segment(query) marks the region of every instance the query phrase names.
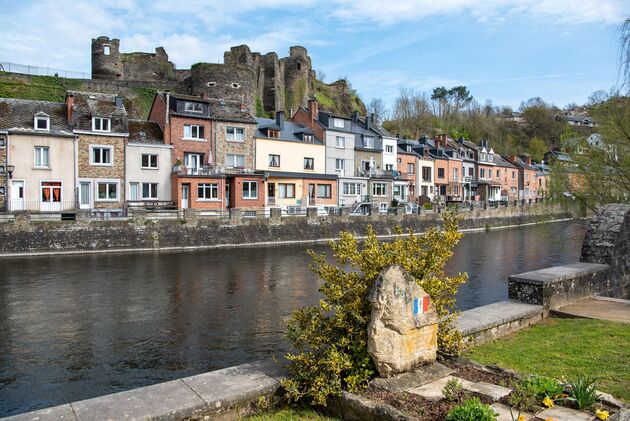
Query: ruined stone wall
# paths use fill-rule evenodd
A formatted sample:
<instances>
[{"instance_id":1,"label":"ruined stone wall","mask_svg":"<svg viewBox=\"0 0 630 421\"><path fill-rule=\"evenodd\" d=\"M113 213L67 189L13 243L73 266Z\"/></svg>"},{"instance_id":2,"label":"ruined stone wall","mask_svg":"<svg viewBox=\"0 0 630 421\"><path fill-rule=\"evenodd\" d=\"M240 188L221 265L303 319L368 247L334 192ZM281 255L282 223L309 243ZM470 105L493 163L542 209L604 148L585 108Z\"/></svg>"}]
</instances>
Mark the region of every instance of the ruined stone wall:
<instances>
[{"instance_id":1,"label":"ruined stone wall","mask_svg":"<svg viewBox=\"0 0 630 421\"><path fill-rule=\"evenodd\" d=\"M247 67L236 65L231 65L227 66L222 64L198 63L191 67L189 78L182 82L183 86L178 90L191 95L197 95L205 94L210 98L216 98L241 102L250 108L250 111L254 109L257 87L257 83L256 72L252 69Z\"/></svg>"}]
</instances>

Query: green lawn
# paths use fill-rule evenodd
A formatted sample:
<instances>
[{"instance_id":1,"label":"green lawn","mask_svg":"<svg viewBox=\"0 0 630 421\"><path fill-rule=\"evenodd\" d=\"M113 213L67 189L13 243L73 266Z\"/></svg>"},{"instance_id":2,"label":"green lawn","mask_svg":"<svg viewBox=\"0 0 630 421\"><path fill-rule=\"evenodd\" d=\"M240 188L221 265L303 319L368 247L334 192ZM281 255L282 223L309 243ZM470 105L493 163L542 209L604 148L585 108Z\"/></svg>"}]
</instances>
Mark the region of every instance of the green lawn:
<instances>
[{"instance_id":1,"label":"green lawn","mask_svg":"<svg viewBox=\"0 0 630 421\"><path fill-rule=\"evenodd\" d=\"M300 420L315 421L337 421L337 418L330 418L319 414L309 409L305 409L283 408L285 409L280 409L258 415L252 416L246 418L247 421L296 421Z\"/></svg>"},{"instance_id":2,"label":"green lawn","mask_svg":"<svg viewBox=\"0 0 630 421\"><path fill-rule=\"evenodd\" d=\"M464 356L484 364L494 364L526 374L537 374L553 377L558 379L575 377L578 373L589 374L598 378L598 389L630 403L630 324L617 323L597 320L552 318L545 322L538 324L509 336L466 351Z\"/></svg>"}]
</instances>

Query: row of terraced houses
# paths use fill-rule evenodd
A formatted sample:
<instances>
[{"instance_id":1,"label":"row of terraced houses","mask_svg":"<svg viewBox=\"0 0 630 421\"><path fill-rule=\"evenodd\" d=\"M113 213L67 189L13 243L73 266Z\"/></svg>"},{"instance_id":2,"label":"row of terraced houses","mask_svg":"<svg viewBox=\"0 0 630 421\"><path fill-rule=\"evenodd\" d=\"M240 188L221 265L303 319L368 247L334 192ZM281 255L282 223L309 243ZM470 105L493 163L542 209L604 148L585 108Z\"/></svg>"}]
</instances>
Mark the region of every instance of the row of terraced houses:
<instances>
[{"instance_id":1,"label":"row of terraced houses","mask_svg":"<svg viewBox=\"0 0 630 421\"><path fill-rule=\"evenodd\" d=\"M463 139L451 139L444 135L432 138L402 139L384 129L369 116L352 115L342 116L320 110L315 98L289 118L277 111L274 119L254 118L243 104L232 101L159 92L155 95L147 121L128 118L122 97L111 94L67 91L65 103L0 98L0 207L7 211L51 211L85 210L95 214L122 215L131 207L172 208L217 211L235 208L250 210L277 207L288 209L299 207L351 207L356 211L372 210L385 211L395 202L493 202L544 198L548 187L548 172L546 166L533 164L527 156L504 157L496 154L486 140L476 144Z\"/></svg>"}]
</instances>

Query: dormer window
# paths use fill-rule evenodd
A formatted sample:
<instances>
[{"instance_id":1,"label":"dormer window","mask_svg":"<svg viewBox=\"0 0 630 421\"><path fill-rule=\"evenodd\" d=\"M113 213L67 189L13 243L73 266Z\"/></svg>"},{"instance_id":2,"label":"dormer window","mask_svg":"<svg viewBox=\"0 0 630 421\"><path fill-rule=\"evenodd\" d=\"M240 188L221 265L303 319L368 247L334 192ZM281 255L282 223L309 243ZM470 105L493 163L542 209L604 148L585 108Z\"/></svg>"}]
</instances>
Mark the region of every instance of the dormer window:
<instances>
[{"instance_id":1,"label":"dormer window","mask_svg":"<svg viewBox=\"0 0 630 421\"><path fill-rule=\"evenodd\" d=\"M303 137L303 141L305 142L312 143L313 141L313 135L308 134L304 134Z\"/></svg>"},{"instance_id":2,"label":"dormer window","mask_svg":"<svg viewBox=\"0 0 630 421\"><path fill-rule=\"evenodd\" d=\"M203 110L202 105L201 103L193 102L185 102L184 108L186 112L188 112L201 113Z\"/></svg>"},{"instance_id":3,"label":"dormer window","mask_svg":"<svg viewBox=\"0 0 630 421\"><path fill-rule=\"evenodd\" d=\"M50 122L49 116L43 113L39 113L35 115L34 120L34 129L37 130L43 130L48 131Z\"/></svg>"},{"instance_id":4,"label":"dormer window","mask_svg":"<svg viewBox=\"0 0 630 421\"><path fill-rule=\"evenodd\" d=\"M483 151L480 155L480 160L482 161L486 161L487 159L487 154L484 152Z\"/></svg>"},{"instance_id":5,"label":"dormer window","mask_svg":"<svg viewBox=\"0 0 630 421\"><path fill-rule=\"evenodd\" d=\"M488 162L493 162L494 158L494 154L488 154Z\"/></svg>"},{"instance_id":6,"label":"dormer window","mask_svg":"<svg viewBox=\"0 0 630 421\"><path fill-rule=\"evenodd\" d=\"M111 119L109 118L97 117L93 117L92 120L92 131L99 132L110 132L111 130Z\"/></svg>"},{"instance_id":7,"label":"dormer window","mask_svg":"<svg viewBox=\"0 0 630 421\"><path fill-rule=\"evenodd\" d=\"M344 123L343 119L335 118L334 119L333 117L332 122L333 127L342 128L344 128Z\"/></svg>"},{"instance_id":8,"label":"dormer window","mask_svg":"<svg viewBox=\"0 0 630 421\"><path fill-rule=\"evenodd\" d=\"M280 134L280 133L278 130L268 129L267 134L268 137L271 138L279 138Z\"/></svg>"},{"instance_id":9,"label":"dormer window","mask_svg":"<svg viewBox=\"0 0 630 421\"><path fill-rule=\"evenodd\" d=\"M364 147L367 148L374 148L374 137L370 136L365 136L364 139Z\"/></svg>"}]
</instances>

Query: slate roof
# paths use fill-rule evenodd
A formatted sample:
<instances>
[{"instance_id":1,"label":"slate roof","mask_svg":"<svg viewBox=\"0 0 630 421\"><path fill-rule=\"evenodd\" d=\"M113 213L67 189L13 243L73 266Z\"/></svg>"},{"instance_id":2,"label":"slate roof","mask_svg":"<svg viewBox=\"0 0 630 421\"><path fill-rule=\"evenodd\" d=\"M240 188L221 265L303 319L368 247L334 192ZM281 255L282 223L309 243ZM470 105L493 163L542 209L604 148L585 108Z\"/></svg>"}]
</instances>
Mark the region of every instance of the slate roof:
<instances>
[{"instance_id":1,"label":"slate roof","mask_svg":"<svg viewBox=\"0 0 630 421\"><path fill-rule=\"evenodd\" d=\"M36 134L58 135L67 136L73 136L71 127L67 120L67 112L65 103L31 100L0 98L0 130L6 130L16 132L26 132ZM34 116L41 112L49 116L49 131L38 130L34 130Z\"/></svg>"},{"instance_id":2,"label":"slate roof","mask_svg":"<svg viewBox=\"0 0 630 421\"><path fill-rule=\"evenodd\" d=\"M204 98L197 96L186 95L174 93L169 93L169 98L177 100L168 105L172 115L183 117L235 122L251 124L256 124L255 120L247 108L243 108L241 103L238 101L213 98ZM206 105L202 113L186 112L182 110L178 111L175 109L174 104L178 100L202 103ZM160 96L164 101L166 96L165 92L158 92L156 95Z\"/></svg>"},{"instance_id":3,"label":"slate roof","mask_svg":"<svg viewBox=\"0 0 630 421\"><path fill-rule=\"evenodd\" d=\"M131 119L128 121L129 131L129 142L149 144L164 144L163 133L158 124L158 123L152 121Z\"/></svg>"},{"instance_id":4,"label":"slate roof","mask_svg":"<svg viewBox=\"0 0 630 421\"><path fill-rule=\"evenodd\" d=\"M72 117L72 124L75 130L92 131L92 117L105 117L111 119L111 133L118 134L126 134L128 130L127 123L127 113L123 103L119 108L115 105L117 94L96 93L92 92L68 91L66 95L74 97L74 103Z\"/></svg>"},{"instance_id":5,"label":"slate roof","mask_svg":"<svg viewBox=\"0 0 630 421\"><path fill-rule=\"evenodd\" d=\"M257 125L257 130L256 137L264 138L274 140L289 141L310 144L323 145L323 142L315 136L312 130L300 124L284 120L284 130L281 130L275 119L261 118L255 118ZM279 130L279 138L268 138L267 136L266 129ZM313 142L304 142L302 139L301 134L306 134L313 135Z\"/></svg>"},{"instance_id":6,"label":"slate roof","mask_svg":"<svg viewBox=\"0 0 630 421\"><path fill-rule=\"evenodd\" d=\"M500 155L495 153L494 156L494 163L498 166L510 168L517 168L517 166L505 159Z\"/></svg>"}]
</instances>

